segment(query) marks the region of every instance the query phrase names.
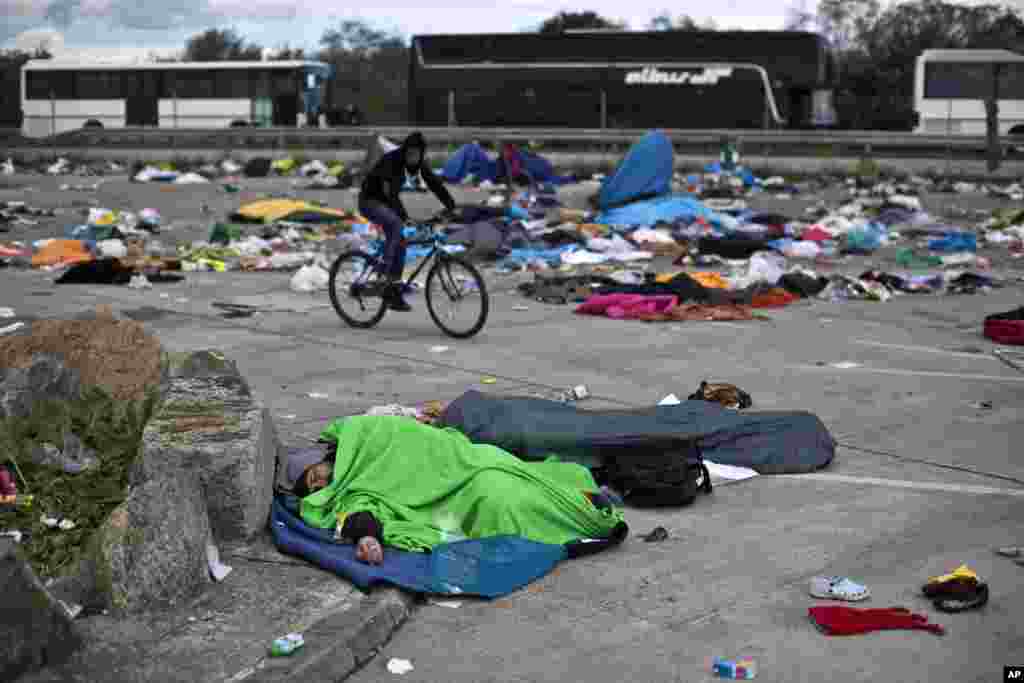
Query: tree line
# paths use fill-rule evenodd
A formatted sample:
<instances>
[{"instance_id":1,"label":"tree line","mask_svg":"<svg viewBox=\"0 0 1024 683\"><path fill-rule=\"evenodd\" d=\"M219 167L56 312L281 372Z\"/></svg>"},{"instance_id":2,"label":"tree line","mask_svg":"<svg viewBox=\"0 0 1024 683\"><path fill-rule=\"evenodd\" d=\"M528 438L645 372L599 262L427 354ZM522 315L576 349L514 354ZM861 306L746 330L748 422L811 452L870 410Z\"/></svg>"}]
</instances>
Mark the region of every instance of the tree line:
<instances>
[{"instance_id":1,"label":"tree line","mask_svg":"<svg viewBox=\"0 0 1024 683\"><path fill-rule=\"evenodd\" d=\"M1024 18L1012 8L990 4L967 6L939 0L919 0L883 7L879 0L820 0L813 11L792 7L788 12L786 30L811 30L827 36L836 53L839 81L835 102L841 127L856 129L908 130L912 127L914 66L917 56L926 49L975 48L1001 48L1024 52ZM409 42L403 35L375 28L365 22L348 20L324 32L315 51L285 46L269 51L268 59L313 59L332 64L336 72L323 101L326 109L333 110L355 104L369 123L383 125L407 124ZM265 53L264 47L248 42L233 29L211 29L189 38L179 58L183 61L260 60ZM20 111L18 70L26 59L46 57L46 52L32 55L17 51L0 52L3 79L0 89L0 116L11 119L11 113ZM582 29L625 29L625 23L590 11L557 13L535 29L543 34ZM650 22L648 31L719 31L714 21L699 23L689 15L674 16L665 11ZM1 126L19 125L1 120Z\"/></svg>"}]
</instances>

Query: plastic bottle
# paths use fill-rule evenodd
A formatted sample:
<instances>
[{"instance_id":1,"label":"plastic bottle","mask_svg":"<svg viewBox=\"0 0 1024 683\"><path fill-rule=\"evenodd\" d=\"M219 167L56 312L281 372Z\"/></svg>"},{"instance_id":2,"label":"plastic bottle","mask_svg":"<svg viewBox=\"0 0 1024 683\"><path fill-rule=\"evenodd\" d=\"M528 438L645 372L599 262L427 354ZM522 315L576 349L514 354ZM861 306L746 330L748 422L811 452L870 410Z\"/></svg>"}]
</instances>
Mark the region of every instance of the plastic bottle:
<instances>
[{"instance_id":1,"label":"plastic bottle","mask_svg":"<svg viewBox=\"0 0 1024 683\"><path fill-rule=\"evenodd\" d=\"M271 647L270 657L280 657L289 656L305 645L303 635L296 633L290 633L285 636L274 640Z\"/></svg>"},{"instance_id":2,"label":"plastic bottle","mask_svg":"<svg viewBox=\"0 0 1024 683\"><path fill-rule=\"evenodd\" d=\"M728 679L748 680L753 679L756 675L756 665L752 659L743 659L735 661L725 659L721 657L716 657L713 663L712 670L718 677Z\"/></svg>"}]
</instances>

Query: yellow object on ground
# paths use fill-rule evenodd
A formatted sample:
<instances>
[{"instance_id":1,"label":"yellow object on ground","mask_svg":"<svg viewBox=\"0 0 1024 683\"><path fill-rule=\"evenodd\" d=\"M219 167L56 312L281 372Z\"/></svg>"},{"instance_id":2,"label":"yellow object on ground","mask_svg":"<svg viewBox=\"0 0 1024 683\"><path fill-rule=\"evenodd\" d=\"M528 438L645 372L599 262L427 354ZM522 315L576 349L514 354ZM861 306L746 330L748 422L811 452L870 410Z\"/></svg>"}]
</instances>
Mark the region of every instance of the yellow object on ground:
<instances>
[{"instance_id":1,"label":"yellow object on ground","mask_svg":"<svg viewBox=\"0 0 1024 683\"><path fill-rule=\"evenodd\" d=\"M344 172L345 168L344 164L338 163L340 164L333 164L329 166L327 171L328 175L336 177L340 176Z\"/></svg>"},{"instance_id":2,"label":"yellow object on ground","mask_svg":"<svg viewBox=\"0 0 1024 683\"><path fill-rule=\"evenodd\" d=\"M59 239L50 242L44 246L31 258L32 267L50 266L59 264L68 265L76 263L92 261L94 257L88 252L83 241Z\"/></svg>"},{"instance_id":3,"label":"yellow object on ground","mask_svg":"<svg viewBox=\"0 0 1024 683\"><path fill-rule=\"evenodd\" d=\"M231 218L247 221L269 223L282 220L317 223L332 222L338 222L346 218L346 212L339 210L322 207L300 200L279 198L261 200L242 205Z\"/></svg>"},{"instance_id":4,"label":"yellow object on ground","mask_svg":"<svg viewBox=\"0 0 1024 683\"><path fill-rule=\"evenodd\" d=\"M272 169L281 173L289 173L295 169L297 165L296 160L289 158L274 161L271 165Z\"/></svg>"},{"instance_id":5,"label":"yellow object on ground","mask_svg":"<svg viewBox=\"0 0 1024 683\"><path fill-rule=\"evenodd\" d=\"M977 580L978 578L977 574L966 565L962 565L950 573L936 577L930 578L928 581L929 584L934 584L943 583L957 579L972 579Z\"/></svg>"}]
</instances>

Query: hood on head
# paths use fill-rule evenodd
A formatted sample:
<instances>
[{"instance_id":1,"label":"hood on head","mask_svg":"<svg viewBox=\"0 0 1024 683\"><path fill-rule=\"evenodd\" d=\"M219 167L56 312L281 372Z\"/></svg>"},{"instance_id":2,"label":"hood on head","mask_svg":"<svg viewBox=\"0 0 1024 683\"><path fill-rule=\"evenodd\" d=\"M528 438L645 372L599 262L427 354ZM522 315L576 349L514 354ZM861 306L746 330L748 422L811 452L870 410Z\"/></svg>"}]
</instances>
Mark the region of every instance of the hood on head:
<instances>
[{"instance_id":1,"label":"hood on head","mask_svg":"<svg viewBox=\"0 0 1024 683\"><path fill-rule=\"evenodd\" d=\"M425 153L426 145L426 141L422 133L416 131L411 134L403 141L402 146L403 152L408 149L413 148L418 148Z\"/></svg>"}]
</instances>

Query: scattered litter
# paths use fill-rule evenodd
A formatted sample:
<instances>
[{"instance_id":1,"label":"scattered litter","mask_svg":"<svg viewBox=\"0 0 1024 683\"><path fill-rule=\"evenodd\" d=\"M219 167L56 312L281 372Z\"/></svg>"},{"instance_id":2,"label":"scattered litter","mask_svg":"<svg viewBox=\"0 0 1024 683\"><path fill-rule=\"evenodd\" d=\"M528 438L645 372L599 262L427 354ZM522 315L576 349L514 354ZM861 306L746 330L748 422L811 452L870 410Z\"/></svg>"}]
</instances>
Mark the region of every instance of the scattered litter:
<instances>
[{"instance_id":1,"label":"scattered litter","mask_svg":"<svg viewBox=\"0 0 1024 683\"><path fill-rule=\"evenodd\" d=\"M69 603L58 599L59 604L65 609L70 619L74 620L80 615L83 610L83 606L75 603Z\"/></svg>"},{"instance_id":2,"label":"scattered litter","mask_svg":"<svg viewBox=\"0 0 1024 683\"><path fill-rule=\"evenodd\" d=\"M387 668L390 673L397 675L403 675L413 671L413 664L408 660L395 658L391 658L387 663Z\"/></svg>"},{"instance_id":3,"label":"scattered litter","mask_svg":"<svg viewBox=\"0 0 1024 683\"><path fill-rule=\"evenodd\" d=\"M839 362L828 364L832 367L838 369L851 369L861 367L861 364L847 361L848 362Z\"/></svg>"},{"instance_id":4,"label":"scattered litter","mask_svg":"<svg viewBox=\"0 0 1024 683\"><path fill-rule=\"evenodd\" d=\"M303 293L309 293L327 288L329 283L330 275L326 270L318 265L306 265L296 272L289 283L292 291Z\"/></svg>"},{"instance_id":5,"label":"scattered litter","mask_svg":"<svg viewBox=\"0 0 1024 683\"><path fill-rule=\"evenodd\" d=\"M209 543L207 545L207 557L209 570L212 577L216 582L221 582L232 572L233 568L223 564L220 560L219 551L216 545Z\"/></svg>"},{"instance_id":6,"label":"scattered litter","mask_svg":"<svg viewBox=\"0 0 1024 683\"><path fill-rule=\"evenodd\" d=\"M311 392L306 395L310 398L319 399L327 399L328 395L323 393L315 392Z\"/></svg>"},{"instance_id":7,"label":"scattered litter","mask_svg":"<svg viewBox=\"0 0 1024 683\"><path fill-rule=\"evenodd\" d=\"M715 657L712 666L712 673L721 678L729 679L748 680L755 678L756 674L756 665L753 659L747 658L736 660L731 660L720 657Z\"/></svg>"},{"instance_id":8,"label":"scattered litter","mask_svg":"<svg viewBox=\"0 0 1024 683\"><path fill-rule=\"evenodd\" d=\"M969 405L973 408L978 409L990 410L993 409L993 403L990 401L983 401L981 402L973 402Z\"/></svg>"},{"instance_id":9,"label":"scattered litter","mask_svg":"<svg viewBox=\"0 0 1024 683\"><path fill-rule=\"evenodd\" d=\"M8 531L0 531L0 538L10 538L14 540L14 542L20 544L23 537L23 533L18 530L12 530Z\"/></svg>"},{"instance_id":10,"label":"scattered litter","mask_svg":"<svg viewBox=\"0 0 1024 683\"><path fill-rule=\"evenodd\" d=\"M657 405L663 406L674 405L679 405L681 402L675 394L671 393L663 398Z\"/></svg>"},{"instance_id":11,"label":"scattered litter","mask_svg":"<svg viewBox=\"0 0 1024 683\"><path fill-rule=\"evenodd\" d=\"M517 305L513 307L514 312L515 311L528 311L530 307L522 305Z\"/></svg>"},{"instance_id":12,"label":"scattered litter","mask_svg":"<svg viewBox=\"0 0 1024 683\"><path fill-rule=\"evenodd\" d=\"M574 400L580 401L585 399L589 397L590 393L588 389L585 385L578 385L569 390L569 396Z\"/></svg>"},{"instance_id":13,"label":"scattered litter","mask_svg":"<svg viewBox=\"0 0 1024 683\"><path fill-rule=\"evenodd\" d=\"M150 289L154 286L144 274L137 274L132 276L128 286L132 289Z\"/></svg>"},{"instance_id":14,"label":"scattered litter","mask_svg":"<svg viewBox=\"0 0 1024 683\"><path fill-rule=\"evenodd\" d=\"M291 655L304 646L304 639L302 635L297 633L290 633L285 636L274 640L271 647L270 652L270 657L282 657Z\"/></svg>"},{"instance_id":15,"label":"scattered litter","mask_svg":"<svg viewBox=\"0 0 1024 683\"><path fill-rule=\"evenodd\" d=\"M704 463L712 477L736 481L743 480L759 476L758 472L752 469L743 467L715 463L705 460Z\"/></svg>"},{"instance_id":16,"label":"scattered litter","mask_svg":"<svg viewBox=\"0 0 1024 683\"><path fill-rule=\"evenodd\" d=\"M660 542L668 539L669 535L667 530L664 527L658 526L649 533L641 538L646 542Z\"/></svg>"},{"instance_id":17,"label":"scattered litter","mask_svg":"<svg viewBox=\"0 0 1024 683\"><path fill-rule=\"evenodd\" d=\"M481 379L481 383L484 384L495 384L497 381L497 379L493 377L485 377Z\"/></svg>"},{"instance_id":18,"label":"scattered litter","mask_svg":"<svg viewBox=\"0 0 1024 683\"><path fill-rule=\"evenodd\" d=\"M45 526L49 528L57 528L61 520L53 517L49 517L45 515L41 515L40 522Z\"/></svg>"},{"instance_id":19,"label":"scattered litter","mask_svg":"<svg viewBox=\"0 0 1024 683\"><path fill-rule=\"evenodd\" d=\"M14 317L15 313L14 308L4 307L0 307L0 318L7 318Z\"/></svg>"},{"instance_id":20,"label":"scattered litter","mask_svg":"<svg viewBox=\"0 0 1024 683\"><path fill-rule=\"evenodd\" d=\"M448 351L450 347L446 346L438 345L440 346L434 346L429 349L433 353L443 353Z\"/></svg>"},{"instance_id":21,"label":"scattered litter","mask_svg":"<svg viewBox=\"0 0 1024 683\"><path fill-rule=\"evenodd\" d=\"M69 531L74 529L77 525L74 521L66 519L59 521L58 528L63 531Z\"/></svg>"},{"instance_id":22,"label":"scattered litter","mask_svg":"<svg viewBox=\"0 0 1024 683\"><path fill-rule=\"evenodd\" d=\"M459 609L462 605L462 601L433 601L432 604L452 609Z\"/></svg>"},{"instance_id":23,"label":"scattered litter","mask_svg":"<svg viewBox=\"0 0 1024 683\"><path fill-rule=\"evenodd\" d=\"M7 334L15 331L25 326L25 322L17 322L10 325L0 328L0 335Z\"/></svg>"}]
</instances>

